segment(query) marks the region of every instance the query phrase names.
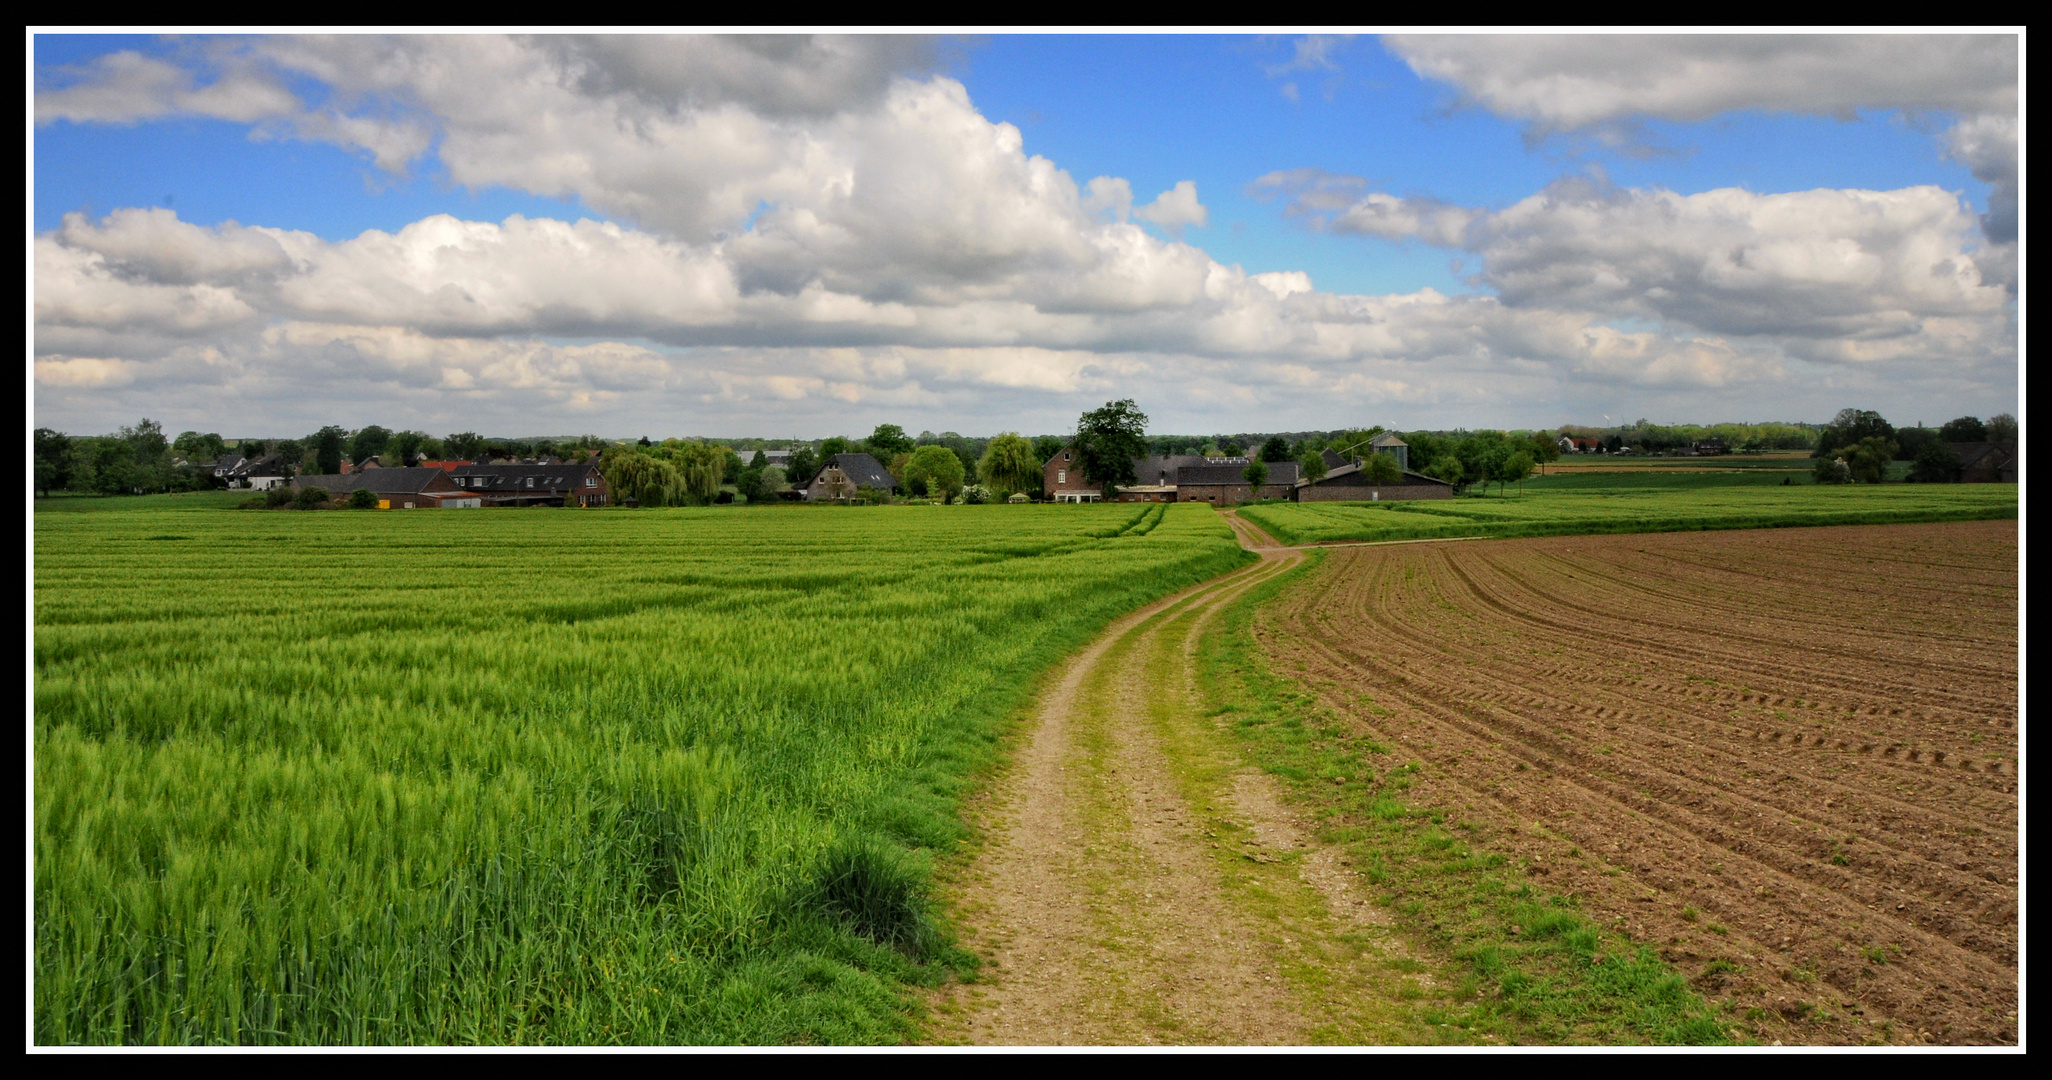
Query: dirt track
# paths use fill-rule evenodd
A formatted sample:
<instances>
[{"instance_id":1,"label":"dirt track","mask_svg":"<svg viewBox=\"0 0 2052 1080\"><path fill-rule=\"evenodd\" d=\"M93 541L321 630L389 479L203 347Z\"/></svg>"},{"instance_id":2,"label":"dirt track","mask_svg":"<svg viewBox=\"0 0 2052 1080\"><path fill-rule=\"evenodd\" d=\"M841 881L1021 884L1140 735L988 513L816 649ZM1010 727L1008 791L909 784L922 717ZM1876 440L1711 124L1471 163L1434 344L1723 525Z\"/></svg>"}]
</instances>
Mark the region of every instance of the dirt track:
<instances>
[{"instance_id":1,"label":"dirt track","mask_svg":"<svg viewBox=\"0 0 2052 1080\"><path fill-rule=\"evenodd\" d=\"M1201 708L1189 656L1209 619L1226 601L1302 559L1297 552L1270 550L1257 565L1186 591L1118 622L1062 671L992 799L971 813L990 840L984 852L949 885L949 899L969 945L988 961L984 981L948 988L938 1006L938 1041L1007 1044L1187 1044L1420 1043L1464 1037L1419 1020L1417 1005L1441 998L1448 982L1407 950L1335 852L1313 844L1310 828L1282 804L1268 776L1238 762L1229 738ZM1229 516L1250 548L1258 536Z\"/></svg>"},{"instance_id":2,"label":"dirt track","mask_svg":"<svg viewBox=\"0 0 2052 1080\"><path fill-rule=\"evenodd\" d=\"M2018 546L2014 521L1595 537L1340 549L1256 623L1278 671L1297 672L1364 732L1429 765L1413 795L1484 823L1488 848L1523 859L1545 889L1580 896L1585 911L1662 950L1702 991L1790 1041L2012 1043L2017 1039Z\"/></svg>"}]
</instances>

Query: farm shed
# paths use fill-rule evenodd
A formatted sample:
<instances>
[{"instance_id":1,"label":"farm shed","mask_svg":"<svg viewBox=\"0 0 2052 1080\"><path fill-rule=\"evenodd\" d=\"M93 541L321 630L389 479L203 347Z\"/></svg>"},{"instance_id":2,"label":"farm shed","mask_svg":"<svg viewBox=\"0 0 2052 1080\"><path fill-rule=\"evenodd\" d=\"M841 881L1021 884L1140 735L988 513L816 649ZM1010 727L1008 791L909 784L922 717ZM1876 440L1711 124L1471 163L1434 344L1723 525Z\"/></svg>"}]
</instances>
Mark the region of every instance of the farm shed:
<instances>
[{"instance_id":1,"label":"farm shed","mask_svg":"<svg viewBox=\"0 0 2052 1080\"><path fill-rule=\"evenodd\" d=\"M1398 482L1376 482L1357 466L1347 465L1333 471L1320 481L1295 485L1291 497L1298 502L1328 501L1378 501L1452 498L1453 484L1409 471L1403 472Z\"/></svg>"},{"instance_id":2,"label":"farm shed","mask_svg":"<svg viewBox=\"0 0 2052 1080\"><path fill-rule=\"evenodd\" d=\"M379 468L342 475L303 475L293 483L296 488L318 488L328 491L331 497L345 498L358 489L368 490L378 497L381 507L393 509L440 508L473 508L480 505L479 500L459 489L442 470L430 468Z\"/></svg>"},{"instance_id":3,"label":"farm shed","mask_svg":"<svg viewBox=\"0 0 2052 1080\"><path fill-rule=\"evenodd\" d=\"M2018 479L2016 443L1953 443L1948 445L1960 458L1962 465L1961 481L1973 483L2016 483Z\"/></svg>"}]
</instances>

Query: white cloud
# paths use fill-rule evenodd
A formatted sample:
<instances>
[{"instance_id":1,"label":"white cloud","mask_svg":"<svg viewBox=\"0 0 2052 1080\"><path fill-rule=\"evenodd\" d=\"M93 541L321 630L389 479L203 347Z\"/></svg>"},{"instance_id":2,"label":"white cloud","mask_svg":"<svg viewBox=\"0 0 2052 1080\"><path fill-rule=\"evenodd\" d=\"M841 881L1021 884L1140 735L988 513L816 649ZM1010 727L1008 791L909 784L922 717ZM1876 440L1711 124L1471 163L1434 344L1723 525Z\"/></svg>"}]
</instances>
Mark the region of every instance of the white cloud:
<instances>
[{"instance_id":1,"label":"white cloud","mask_svg":"<svg viewBox=\"0 0 2052 1080\"><path fill-rule=\"evenodd\" d=\"M1161 193L1154 201L1133 211L1133 216L1153 223L1178 234L1185 225L1204 226L1208 221L1208 210L1199 202L1194 181L1184 180L1178 182L1170 189Z\"/></svg>"},{"instance_id":2,"label":"white cloud","mask_svg":"<svg viewBox=\"0 0 2052 1080\"><path fill-rule=\"evenodd\" d=\"M1663 35L1389 35L1383 40L1421 76L1456 85L1469 100L1496 113L1566 130L1639 115L1694 122L1737 109L1846 115L1863 108L2013 113L2019 84L2014 35L1853 34Z\"/></svg>"}]
</instances>

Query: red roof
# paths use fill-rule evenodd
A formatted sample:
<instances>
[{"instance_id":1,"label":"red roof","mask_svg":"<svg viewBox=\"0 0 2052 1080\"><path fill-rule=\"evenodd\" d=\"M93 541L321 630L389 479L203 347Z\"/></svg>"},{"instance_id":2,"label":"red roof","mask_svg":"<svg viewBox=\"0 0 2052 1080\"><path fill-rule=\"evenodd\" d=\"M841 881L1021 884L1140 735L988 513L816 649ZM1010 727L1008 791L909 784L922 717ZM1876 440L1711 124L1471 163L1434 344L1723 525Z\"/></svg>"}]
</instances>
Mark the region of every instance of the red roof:
<instances>
[{"instance_id":1,"label":"red roof","mask_svg":"<svg viewBox=\"0 0 2052 1080\"><path fill-rule=\"evenodd\" d=\"M470 461L451 460L447 461L424 460L419 463L420 467L439 468L445 471L452 471L460 467L471 465L475 463Z\"/></svg>"}]
</instances>

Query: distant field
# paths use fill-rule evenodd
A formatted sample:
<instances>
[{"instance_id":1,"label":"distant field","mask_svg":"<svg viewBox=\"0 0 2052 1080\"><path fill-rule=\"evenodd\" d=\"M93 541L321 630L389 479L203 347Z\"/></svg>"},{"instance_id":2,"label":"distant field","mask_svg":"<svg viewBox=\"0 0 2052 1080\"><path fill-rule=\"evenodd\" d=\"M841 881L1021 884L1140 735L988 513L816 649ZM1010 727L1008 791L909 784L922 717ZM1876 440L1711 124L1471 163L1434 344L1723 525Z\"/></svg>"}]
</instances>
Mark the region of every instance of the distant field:
<instances>
[{"instance_id":1,"label":"distant field","mask_svg":"<svg viewBox=\"0 0 2052 1080\"><path fill-rule=\"evenodd\" d=\"M1522 494L1514 484L1507 494L1444 500L1367 503L1276 503L1244 507L1239 513L1288 544L1352 540L1371 541L1477 536L1505 537L1852 524L1875 524L2004 518L2017 515L2019 492L2017 485L1781 485L1779 479L1696 473L1650 476L1616 473L1592 473L1530 480Z\"/></svg>"},{"instance_id":2,"label":"distant field","mask_svg":"<svg viewBox=\"0 0 2052 1080\"><path fill-rule=\"evenodd\" d=\"M959 960L922 914L927 855L957 838L957 799L1044 668L1124 611L1252 559L1204 506L810 508L739 510L199 513L149 509L139 500L38 500L35 522L34 1038L37 1043L506 1043L897 1042L911 1031L904 986L933 980Z\"/></svg>"},{"instance_id":3,"label":"distant field","mask_svg":"<svg viewBox=\"0 0 2052 1080\"><path fill-rule=\"evenodd\" d=\"M139 496L89 496L68 494L35 498L33 505L36 513L97 513L113 511L158 510L214 510L232 508L260 493L245 490L235 491L218 490Z\"/></svg>"}]
</instances>

